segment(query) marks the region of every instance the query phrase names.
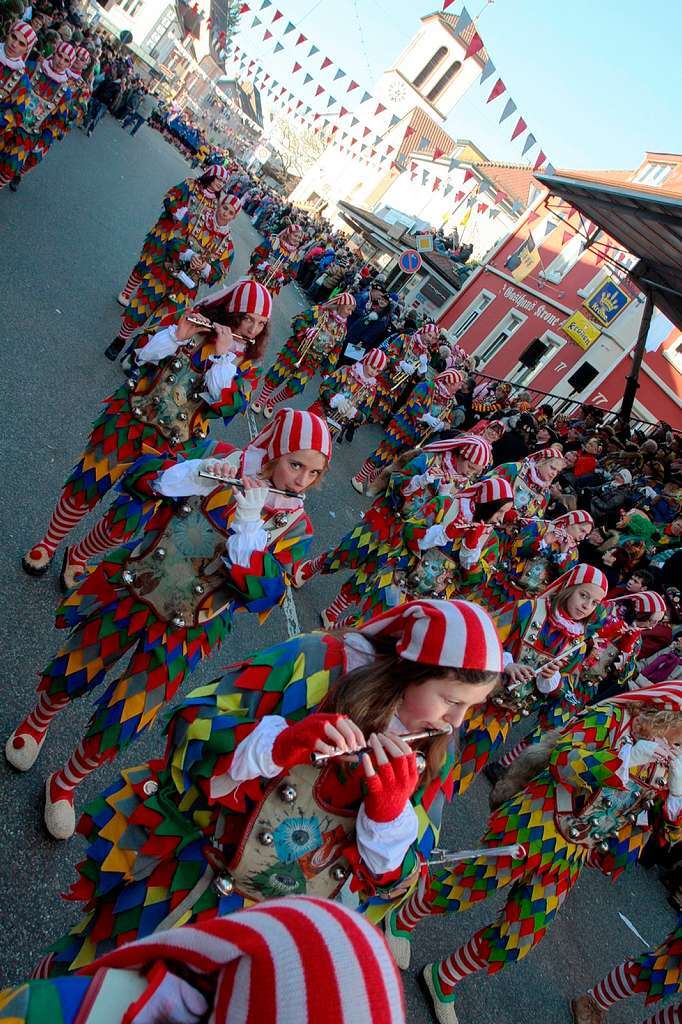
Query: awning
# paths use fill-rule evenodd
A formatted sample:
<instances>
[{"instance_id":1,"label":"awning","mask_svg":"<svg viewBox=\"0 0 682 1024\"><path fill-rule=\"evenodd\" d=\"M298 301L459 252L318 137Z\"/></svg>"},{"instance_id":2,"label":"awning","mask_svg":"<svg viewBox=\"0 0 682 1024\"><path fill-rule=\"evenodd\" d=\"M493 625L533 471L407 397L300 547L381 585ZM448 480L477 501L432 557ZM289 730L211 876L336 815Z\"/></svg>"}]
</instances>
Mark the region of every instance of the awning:
<instances>
[{"instance_id":1,"label":"awning","mask_svg":"<svg viewBox=\"0 0 682 1024\"><path fill-rule=\"evenodd\" d=\"M639 260L629 273L645 291L651 291L654 303L678 328L682 329L682 194L666 194L653 187L608 183L595 176L591 178L536 173L536 177L551 193L565 200Z\"/></svg>"}]
</instances>

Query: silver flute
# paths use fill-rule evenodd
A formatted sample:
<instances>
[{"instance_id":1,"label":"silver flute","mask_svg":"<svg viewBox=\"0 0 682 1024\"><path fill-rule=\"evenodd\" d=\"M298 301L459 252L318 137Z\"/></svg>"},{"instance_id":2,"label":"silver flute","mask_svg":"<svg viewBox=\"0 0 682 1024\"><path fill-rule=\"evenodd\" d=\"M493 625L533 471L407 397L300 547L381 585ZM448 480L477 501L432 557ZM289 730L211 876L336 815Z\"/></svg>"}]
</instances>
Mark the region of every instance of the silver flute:
<instances>
[{"instance_id":1,"label":"silver flute","mask_svg":"<svg viewBox=\"0 0 682 1024\"><path fill-rule=\"evenodd\" d=\"M240 480L232 479L227 479L207 469L201 469L197 472L199 477L216 481L226 486L235 487L242 491L246 490L245 486ZM268 490L272 493L298 499L304 501L304 495L288 490L269 487Z\"/></svg>"},{"instance_id":2,"label":"silver flute","mask_svg":"<svg viewBox=\"0 0 682 1024\"><path fill-rule=\"evenodd\" d=\"M449 864L471 859L488 857L493 858L509 856L516 860L523 860L527 855L527 850L521 843L511 845L460 851L450 851L438 848L434 848L426 863L435 866Z\"/></svg>"},{"instance_id":3,"label":"silver flute","mask_svg":"<svg viewBox=\"0 0 682 1024\"><path fill-rule=\"evenodd\" d=\"M344 756L359 756L365 753L371 753L373 748L370 746L366 746L352 751L347 751L337 748L328 753L322 753L313 751L310 756L311 764L315 767L320 767L327 763L327 761ZM413 733L401 734L399 738L409 744L423 739L427 739L439 736L452 734L453 730L451 726L442 729L430 728Z\"/></svg>"}]
</instances>

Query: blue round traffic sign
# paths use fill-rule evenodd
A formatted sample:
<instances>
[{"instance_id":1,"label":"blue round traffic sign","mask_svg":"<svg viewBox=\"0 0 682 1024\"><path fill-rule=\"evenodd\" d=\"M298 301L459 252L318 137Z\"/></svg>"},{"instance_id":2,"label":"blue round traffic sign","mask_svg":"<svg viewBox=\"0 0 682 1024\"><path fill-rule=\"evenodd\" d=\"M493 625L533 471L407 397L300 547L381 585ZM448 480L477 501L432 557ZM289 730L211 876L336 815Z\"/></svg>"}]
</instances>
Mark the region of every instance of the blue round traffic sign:
<instances>
[{"instance_id":1,"label":"blue round traffic sign","mask_svg":"<svg viewBox=\"0 0 682 1024\"><path fill-rule=\"evenodd\" d=\"M422 265L422 257L415 249L408 249L401 254L399 262L401 269L404 273L413 273L419 270Z\"/></svg>"}]
</instances>

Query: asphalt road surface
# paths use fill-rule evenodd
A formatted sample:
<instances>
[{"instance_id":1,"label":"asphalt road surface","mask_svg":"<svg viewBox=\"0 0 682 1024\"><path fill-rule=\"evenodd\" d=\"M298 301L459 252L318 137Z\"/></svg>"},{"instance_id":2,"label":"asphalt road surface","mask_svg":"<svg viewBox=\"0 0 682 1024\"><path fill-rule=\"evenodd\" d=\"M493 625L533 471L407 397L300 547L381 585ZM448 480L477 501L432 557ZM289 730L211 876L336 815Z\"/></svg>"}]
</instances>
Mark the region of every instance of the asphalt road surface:
<instances>
[{"instance_id":1,"label":"asphalt road surface","mask_svg":"<svg viewBox=\"0 0 682 1024\"><path fill-rule=\"evenodd\" d=\"M117 331L120 310L114 298L126 279L167 188L192 172L183 158L156 133L146 127L133 138L108 116L90 139L75 130L22 185L19 193L0 192L0 235L4 254L0 315L2 350L0 433L2 504L0 655L0 738L2 742L33 702L36 675L63 638L52 623L59 594L56 571L36 580L21 572L20 557L43 532L60 487L79 454L101 400L121 382L121 371L103 358L102 351ZM527 960L492 977L478 975L462 984L457 1003L461 1024L560 1024L570 1019L566 1000L598 979L612 965L645 947L620 918L626 916L650 944L666 935L675 919L655 874L636 868L614 885L594 871L586 871L546 939ZM87 700L67 708L56 721L35 768L25 775L14 774L0 756L0 825L2 841L0 864L0 986L26 978L44 948L75 921L78 907L59 899L72 880L83 842L54 843L41 830L40 806L45 777L68 757L89 715ZM314 580L259 628L253 616L240 616L230 640L198 670L192 683L218 676L223 665L258 648L319 625L318 611L333 598L342 578L326 577ZM372 429L357 437L353 447L338 450L325 483L308 501L317 536L314 554L333 544L356 521L366 504L352 489L348 478L379 437ZM416 968L450 951L492 918L501 904L500 895L472 912L431 919L420 927L414 958ZM467 796L448 810L443 845L458 849L475 847L487 817L487 783L479 779ZM286 337L289 318L305 302L293 285L275 303L272 356ZM231 276L240 276L259 237L243 214L233 229L237 256ZM123 756L119 765L133 765L162 750L162 736L158 725ZM430 1016L410 972L405 978L410 1023L427 1024ZM80 791L80 806L112 780L117 767L108 767L87 780ZM640 1000L631 1000L610 1014L615 1024L634 1024L645 1016ZM230 426L227 438L240 446L246 442L252 425L244 417ZM317 396L311 385L302 406Z\"/></svg>"}]
</instances>

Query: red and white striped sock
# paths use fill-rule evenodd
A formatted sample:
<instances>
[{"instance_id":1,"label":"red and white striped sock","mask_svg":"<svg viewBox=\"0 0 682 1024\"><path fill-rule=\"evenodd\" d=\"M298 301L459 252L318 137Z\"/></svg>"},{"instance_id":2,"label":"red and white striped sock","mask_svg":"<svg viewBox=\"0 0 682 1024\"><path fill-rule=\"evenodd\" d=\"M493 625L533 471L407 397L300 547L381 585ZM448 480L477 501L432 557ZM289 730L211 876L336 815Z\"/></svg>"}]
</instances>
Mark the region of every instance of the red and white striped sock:
<instances>
[{"instance_id":1,"label":"red and white striped sock","mask_svg":"<svg viewBox=\"0 0 682 1024\"><path fill-rule=\"evenodd\" d=\"M363 484L371 482L378 473L377 467L367 458L354 478L357 482Z\"/></svg>"},{"instance_id":2,"label":"red and white striped sock","mask_svg":"<svg viewBox=\"0 0 682 1024\"><path fill-rule=\"evenodd\" d=\"M287 399L294 397L294 393L289 386L287 382L278 388L274 395L269 398L266 404L271 407L278 404Z\"/></svg>"},{"instance_id":3,"label":"red and white striped sock","mask_svg":"<svg viewBox=\"0 0 682 1024\"><path fill-rule=\"evenodd\" d=\"M407 932L413 931L419 921L429 916L432 912L431 903L416 891L400 908L396 916L396 925L399 930Z\"/></svg>"},{"instance_id":4,"label":"red and white striped sock","mask_svg":"<svg viewBox=\"0 0 682 1024\"><path fill-rule=\"evenodd\" d=\"M0 174L0 190L12 180L13 176L12 174Z\"/></svg>"},{"instance_id":5,"label":"red and white striped sock","mask_svg":"<svg viewBox=\"0 0 682 1024\"><path fill-rule=\"evenodd\" d=\"M82 541L72 547L69 553L69 560L73 563L84 565L92 558L118 545L119 540L112 531L109 513L97 521Z\"/></svg>"},{"instance_id":6,"label":"red and white striped sock","mask_svg":"<svg viewBox=\"0 0 682 1024\"><path fill-rule=\"evenodd\" d=\"M601 1009L606 1011L617 1002L633 994L635 990L636 970L633 960L628 960L617 966L595 985L588 993Z\"/></svg>"},{"instance_id":7,"label":"red and white striped sock","mask_svg":"<svg viewBox=\"0 0 682 1024\"><path fill-rule=\"evenodd\" d=\"M471 939L452 954L441 961L438 966L438 974L441 988L444 995L450 995L457 984L466 977L486 968L488 961L486 956L482 953L480 945L480 933L476 933Z\"/></svg>"},{"instance_id":8,"label":"red and white striped sock","mask_svg":"<svg viewBox=\"0 0 682 1024\"><path fill-rule=\"evenodd\" d=\"M126 284L120 293L123 298L129 299L142 280L142 275L134 269L131 273Z\"/></svg>"},{"instance_id":9,"label":"red and white striped sock","mask_svg":"<svg viewBox=\"0 0 682 1024\"><path fill-rule=\"evenodd\" d=\"M91 738L85 740L80 743L63 768L56 772L52 777L50 783L50 797L54 802L65 799L72 803L74 790L88 775L99 767L107 759L100 754L96 752L97 741Z\"/></svg>"},{"instance_id":10,"label":"red and white striped sock","mask_svg":"<svg viewBox=\"0 0 682 1024\"><path fill-rule=\"evenodd\" d=\"M51 696L45 692L41 692L35 707L16 729L13 744L17 750L23 746L22 736L31 736L38 744L42 740L52 720L69 701L68 695L62 694Z\"/></svg>"},{"instance_id":11,"label":"red and white striped sock","mask_svg":"<svg viewBox=\"0 0 682 1024\"><path fill-rule=\"evenodd\" d=\"M257 400L261 405L268 405L270 397L275 393L279 386L278 384L273 382L266 377L260 395Z\"/></svg>"},{"instance_id":12,"label":"red and white striped sock","mask_svg":"<svg viewBox=\"0 0 682 1024\"><path fill-rule=\"evenodd\" d=\"M130 317L124 315L121 319L121 325L119 329L118 336L123 342L128 341L138 327L138 323Z\"/></svg>"},{"instance_id":13,"label":"red and white striped sock","mask_svg":"<svg viewBox=\"0 0 682 1024\"><path fill-rule=\"evenodd\" d=\"M337 596L325 610L325 614L329 622L335 624L339 617L352 603L353 595L352 590L348 584L344 584Z\"/></svg>"},{"instance_id":14,"label":"red and white striped sock","mask_svg":"<svg viewBox=\"0 0 682 1024\"><path fill-rule=\"evenodd\" d=\"M682 1003L678 1003L673 1005L662 1008L641 1022L641 1024L682 1024Z\"/></svg>"},{"instance_id":15,"label":"red and white striped sock","mask_svg":"<svg viewBox=\"0 0 682 1024\"><path fill-rule=\"evenodd\" d=\"M499 765L505 769L509 768L519 755L528 747L529 743L526 738L518 743L499 760Z\"/></svg>"},{"instance_id":16,"label":"red and white striped sock","mask_svg":"<svg viewBox=\"0 0 682 1024\"><path fill-rule=\"evenodd\" d=\"M58 546L69 533L74 529L89 510L85 503L76 502L73 498L67 497L62 493L53 512L45 535L35 547L44 547L52 558Z\"/></svg>"},{"instance_id":17,"label":"red and white striped sock","mask_svg":"<svg viewBox=\"0 0 682 1024\"><path fill-rule=\"evenodd\" d=\"M312 559L307 560L303 565L301 574L303 581L307 581L319 572L321 569L327 556L327 552L324 552Z\"/></svg>"}]
</instances>

